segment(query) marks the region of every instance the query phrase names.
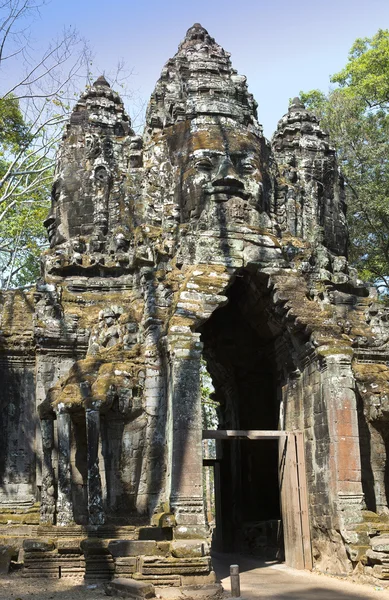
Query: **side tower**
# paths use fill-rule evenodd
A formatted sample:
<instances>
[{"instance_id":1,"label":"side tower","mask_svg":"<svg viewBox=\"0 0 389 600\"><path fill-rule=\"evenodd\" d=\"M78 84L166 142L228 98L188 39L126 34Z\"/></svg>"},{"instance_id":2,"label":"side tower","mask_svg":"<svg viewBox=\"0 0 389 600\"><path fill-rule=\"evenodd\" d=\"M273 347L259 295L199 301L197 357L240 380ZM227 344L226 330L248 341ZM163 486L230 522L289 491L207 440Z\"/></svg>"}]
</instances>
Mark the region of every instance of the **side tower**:
<instances>
[{"instance_id":1,"label":"side tower","mask_svg":"<svg viewBox=\"0 0 389 600\"><path fill-rule=\"evenodd\" d=\"M347 256L348 235L345 215L346 211L343 178L339 171L334 150L331 146L327 135L321 128L315 115L306 110L299 98L294 98L287 113L281 119L272 140L274 155L279 167L278 187L279 192L285 203L279 210L278 216L281 229L295 236L314 243L323 243L334 255Z\"/></svg>"},{"instance_id":2,"label":"side tower","mask_svg":"<svg viewBox=\"0 0 389 600\"><path fill-rule=\"evenodd\" d=\"M63 275L72 270L77 270L77 265L83 268L114 267L108 257L129 247L130 233L133 228L132 217L126 192L125 181L129 167L140 167L142 162L141 139L135 136L119 95L111 89L105 78L101 76L81 97L74 108L66 128L58 154L52 193L52 205L50 213L45 220L50 246L55 252L49 252L44 259L45 273Z\"/></svg>"}]
</instances>

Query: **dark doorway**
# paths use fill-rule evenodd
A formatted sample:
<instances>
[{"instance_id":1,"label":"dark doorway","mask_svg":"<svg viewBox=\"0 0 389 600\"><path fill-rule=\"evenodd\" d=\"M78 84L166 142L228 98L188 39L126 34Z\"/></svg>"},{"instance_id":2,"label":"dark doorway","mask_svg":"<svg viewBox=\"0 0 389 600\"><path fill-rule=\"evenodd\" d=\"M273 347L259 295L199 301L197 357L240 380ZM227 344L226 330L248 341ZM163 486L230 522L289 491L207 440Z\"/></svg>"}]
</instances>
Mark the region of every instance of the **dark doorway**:
<instances>
[{"instance_id":1,"label":"dark doorway","mask_svg":"<svg viewBox=\"0 0 389 600\"><path fill-rule=\"evenodd\" d=\"M270 296L267 286L267 277L242 271L227 292L228 304L216 311L200 329L206 364L214 386L213 396L219 407L219 428L238 430L279 430L282 380L279 364L279 349L282 345L282 330L272 316L270 308ZM273 559L282 557L282 538L278 475L278 440L266 440L255 443L249 440L235 439L217 442L218 448L215 471L216 521L213 548L218 551L229 552L249 552L264 558Z\"/></svg>"}]
</instances>

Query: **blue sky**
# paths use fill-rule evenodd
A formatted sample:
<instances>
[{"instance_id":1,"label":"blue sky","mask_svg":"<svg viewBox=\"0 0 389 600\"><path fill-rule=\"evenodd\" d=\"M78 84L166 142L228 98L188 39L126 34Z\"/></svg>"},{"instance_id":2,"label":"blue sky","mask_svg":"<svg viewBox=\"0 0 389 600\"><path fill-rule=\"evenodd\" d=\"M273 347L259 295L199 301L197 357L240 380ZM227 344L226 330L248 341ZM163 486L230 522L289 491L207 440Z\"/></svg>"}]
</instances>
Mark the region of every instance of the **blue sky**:
<instances>
[{"instance_id":1,"label":"blue sky","mask_svg":"<svg viewBox=\"0 0 389 600\"><path fill-rule=\"evenodd\" d=\"M165 62L174 54L187 29L195 22L200 22L218 42L230 53L234 67L248 78L248 86L259 104L258 115L267 137L271 137L279 119L286 111L289 98L313 88L328 89L330 75L338 71L345 65L350 47L357 37L370 37L380 28L389 28L389 0L199 0L191 1L163 0L53 0L42 8L40 18L34 21L32 31L34 38L42 47L66 26L73 25L89 42L95 55L93 70L108 73L113 72L119 59L124 59L128 68L133 70L130 84L142 99L147 100Z\"/></svg>"}]
</instances>

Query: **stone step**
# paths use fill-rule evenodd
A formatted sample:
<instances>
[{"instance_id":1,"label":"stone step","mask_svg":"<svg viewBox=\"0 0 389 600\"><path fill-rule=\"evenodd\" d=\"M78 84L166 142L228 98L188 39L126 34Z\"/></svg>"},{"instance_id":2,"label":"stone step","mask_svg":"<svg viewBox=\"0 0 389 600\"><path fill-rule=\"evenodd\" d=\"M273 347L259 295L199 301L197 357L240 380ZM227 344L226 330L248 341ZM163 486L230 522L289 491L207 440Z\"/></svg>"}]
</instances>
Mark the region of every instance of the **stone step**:
<instances>
[{"instance_id":1,"label":"stone step","mask_svg":"<svg viewBox=\"0 0 389 600\"><path fill-rule=\"evenodd\" d=\"M180 559L172 558L165 558L143 557L140 561L140 572L144 575L157 575L162 577L166 575L184 575L188 574L193 575L202 574L209 574L211 565L209 557Z\"/></svg>"},{"instance_id":2,"label":"stone step","mask_svg":"<svg viewBox=\"0 0 389 600\"><path fill-rule=\"evenodd\" d=\"M178 575L168 575L164 574L156 575L145 575L136 571L132 576L135 579L139 581L148 582L153 584L156 586L162 586L179 587L181 584L181 577Z\"/></svg>"},{"instance_id":3,"label":"stone step","mask_svg":"<svg viewBox=\"0 0 389 600\"><path fill-rule=\"evenodd\" d=\"M75 525L59 527L48 525L39 525L32 535L37 535L38 537L55 538L66 538L70 539L79 538L79 540L100 538L101 539L115 539L151 541L172 541L172 527L146 526L121 526L105 525L97 527L90 527L79 525Z\"/></svg>"}]
</instances>

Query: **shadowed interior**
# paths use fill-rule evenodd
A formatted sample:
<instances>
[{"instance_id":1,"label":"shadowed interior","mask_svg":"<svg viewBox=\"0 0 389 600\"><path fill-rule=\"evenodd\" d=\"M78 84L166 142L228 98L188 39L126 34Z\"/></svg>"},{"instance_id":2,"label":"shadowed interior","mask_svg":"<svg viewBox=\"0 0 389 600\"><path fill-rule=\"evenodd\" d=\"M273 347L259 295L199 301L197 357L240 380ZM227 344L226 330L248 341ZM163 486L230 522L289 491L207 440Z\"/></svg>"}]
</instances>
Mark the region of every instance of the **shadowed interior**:
<instances>
[{"instance_id":1,"label":"shadowed interior","mask_svg":"<svg viewBox=\"0 0 389 600\"><path fill-rule=\"evenodd\" d=\"M227 293L229 304L215 312L201 328L205 360L215 388L214 397L220 404L219 429L260 430L278 430L279 423L281 391L276 359L276 341L281 332L276 322L271 319L269 307L269 294L266 288L266 278L245 272L238 275ZM217 498L216 530L214 538L215 549L226 551L243 550L270 556L280 555L276 549L278 545L280 513L278 474L278 442L270 440L257 441L247 440L227 440L220 443L220 489L215 490Z\"/></svg>"}]
</instances>

